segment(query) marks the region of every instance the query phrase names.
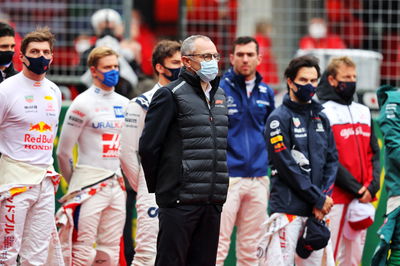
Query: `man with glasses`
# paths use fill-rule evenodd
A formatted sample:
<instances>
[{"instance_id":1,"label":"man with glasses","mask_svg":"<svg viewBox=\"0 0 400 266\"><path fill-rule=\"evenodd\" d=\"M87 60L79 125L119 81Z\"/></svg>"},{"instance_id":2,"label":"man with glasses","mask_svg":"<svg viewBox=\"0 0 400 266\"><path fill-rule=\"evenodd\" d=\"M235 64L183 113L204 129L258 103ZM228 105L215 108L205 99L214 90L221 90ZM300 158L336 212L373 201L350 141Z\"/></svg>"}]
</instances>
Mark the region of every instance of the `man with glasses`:
<instances>
[{"instance_id":1,"label":"man with glasses","mask_svg":"<svg viewBox=\"0 0 400 266\"><path fill-rule=\"evenodd\" d=\"M184 40L181 49L183 66L178 79L159 89L153 97L145 121L145 125L139 145L139 152L149 192L155 194L157 203L159 207L159 230L157 242L157 250L156 265L195 265L208 266L215 265L218 242L221 210L226 198L228 186L228 178L226 162L226 156L228 125L227 111L225 93L218 87L219 81L217 77L219 56L214 44L208 37L200 35L193 35Z\"/></svg>"},{"instance_id":2,"label":"man with glasses","mask_svg":"<svg viewBox=\"0 0 400 266\"><path fill-rule=\"evenodd\" d=\"M227 158L230 182L227 200L222 213L217 265L223 265L229 250L230 240L234 225L237 224L236 254L238 265L249 265L257 263L257 246L252 243L259 242L262 235L261 225L267 219L267 204L269 189L269 180L267 176L268 162L266 143L264 136L265 123L268 116L274 108L274 93L272 89L262 82L262 76L255 70L261 61L258 42L254 38L245 36L236 38L230 58L232 68L225 73L221 81L220 87L225 91L228 101L229 126Z\"/></svg>"}]
</instances>

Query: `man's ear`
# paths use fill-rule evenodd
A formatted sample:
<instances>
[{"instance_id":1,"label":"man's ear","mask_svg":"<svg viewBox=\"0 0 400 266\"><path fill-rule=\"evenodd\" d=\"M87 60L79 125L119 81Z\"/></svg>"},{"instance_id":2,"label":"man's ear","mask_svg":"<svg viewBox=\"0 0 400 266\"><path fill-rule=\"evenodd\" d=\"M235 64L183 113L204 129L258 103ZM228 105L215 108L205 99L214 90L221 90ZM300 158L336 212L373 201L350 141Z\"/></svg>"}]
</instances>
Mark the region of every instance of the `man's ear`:
<instances>
[{"instance_id":1,"label":"man's ear","mask_svg":"<svg viewBox=\"0 0 400 266\"><path fill-rule=\"evenodd\" d=\"M338 85L338 81L331 75L328 75L327 78L328 82L332 87L336 87Z\"/></svg>"},{"instance_id":2,"label":"man's ear","mask_svg":"<svg viewBox=\"0 0 400 266\"><path fill-rule=\"evenodd\" d=\"M293 81L289 78L286 79L289 89L292 88L294 88L295 87Z\"/></svg>"},{"instance_id":3,"label":"man's ear","mask_svg":"<svg viewBox=\"0 0 400 266\"><path fill-rule=\"evenodd\" d=\"M183 66L188 67L186 68L191 68L190 61L190 59L188 57L184 56L182 56L181 61L182 59Z\"/></svg>"},{"instance_id":4,"label":"man's ear","mask_svg":"<svg viewBox=\"0 0 400 266\"><path fill-rule=\"evenodd\" d=\"M164 67L159 63L158 62L155 66L155 69L159 74L164 73Z\"/></svg>"},{"instance_id":5,"label":"man's ear","mask_svg":"<svg viewBox=\"0 0 400 266\"><path fill-rule=\"evenodd\" d=\"M234 54L233 55L231 52L229 56L231 65L233 66Z\"/></svg>"},{"instance_id":6,"label":"man's ear","mask_svg":"<svg viewBox=\"0 0 400 266\"><path fill-rule=\"evenodd\" d=\"M261 54L257 54L257 59L258 61L257 66L259 66L261 64L262 60L262 55Z\"/></svg>"},{"instance_id":7,"label":"man's ear","mask_svg":"<svg viewBox=\"0 0 400 266\"><path fill-rule=\"evenodd\" d=\"M20 61L28 65L29 65L29 62L25 57L21 51L20 50L19 55Z\"/></svg>"},{"instance_id":8,"label":"man's ear","mask_svg":"<svg viewBox=\"0 0 400 266\"><path fill-rule=\"evenodd\" d=\"M94 66L90 66L90 68L89 69L91 74L93 75L97 74L97 71L95 67Z\"/></svg>"}]
</instances>

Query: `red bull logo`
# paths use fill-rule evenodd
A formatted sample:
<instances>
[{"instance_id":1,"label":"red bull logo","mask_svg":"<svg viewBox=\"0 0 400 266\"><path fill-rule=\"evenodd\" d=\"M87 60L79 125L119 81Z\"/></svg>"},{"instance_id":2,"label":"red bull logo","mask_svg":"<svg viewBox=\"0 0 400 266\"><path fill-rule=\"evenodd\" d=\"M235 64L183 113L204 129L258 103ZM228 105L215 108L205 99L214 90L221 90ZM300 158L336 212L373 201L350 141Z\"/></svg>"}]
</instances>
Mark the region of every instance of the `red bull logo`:
<instances>
[{"instance_id":1,"label":"red bull logo","mask_svg":"<svg viewBox=\"0 0 400 266\"><path fill-rule=\"evenodd\" d=\"M52 131L52 127L46 123L42 121L38 122L40 123L35 124L31 124L29 130L30 131L37 131L43 133L41 132Z\"/></svg>"}]
</instances>

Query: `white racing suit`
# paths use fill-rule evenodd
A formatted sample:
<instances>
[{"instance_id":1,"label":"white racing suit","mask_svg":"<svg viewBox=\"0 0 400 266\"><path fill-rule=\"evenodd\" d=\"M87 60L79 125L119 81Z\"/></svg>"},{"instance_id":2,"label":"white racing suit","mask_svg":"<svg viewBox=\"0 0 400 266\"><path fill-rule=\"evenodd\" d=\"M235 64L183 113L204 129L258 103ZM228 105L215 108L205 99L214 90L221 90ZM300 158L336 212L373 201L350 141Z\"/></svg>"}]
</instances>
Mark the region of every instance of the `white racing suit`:
<instances>
[{"instance_id":1,"label":"white racing suit","mask_svg":"<svg viewBox=\"0 0 400 266\"><path fill-rule=\"evenodd\" d=\"M62 174L69 182L68 196L88 190L91 197L82 202L73 213L75 234L72 238L72 258L70 262L73 265L119 265L120 245L125 221L126 205L126 194L116 178L122 175L117 173L119 169L119 135L124 123L124 113L128 99L112 91L105 91L93 86L79 95L72 103L66 114L61 134L57 153ZM76 167L72 168L72 151L76 142L78 146L78 161ZM63 241L68 241L68 237L63 237L62 242L64 255L70 251L64 248L69 246ZM103 188L95 193L95 186L106 181Z\"/></svg>"},{"instance_id":2,"label":"white racing suit","mask_svg":"<svg viewBox=\"0 0 400 266\"><path fill-rule=\"evenodd\" d=\"M305 260L296 255L296 247L298 239L303 230L308 217L297 216L280 213L273 213L268 219L264 225L266 228L266 233L259 245L258 252L260 266L292 266L294 263L298 266L304 265L305 266L313 265L318 266L335 266L331 241L329 241L327 246L323 249L312 252L310 256Z\"/></svg>"},{"instance_id":3,"label":"white racing suit","mask_svg":"<svg viewBox=\"0 0 400 266\"><path fill-rule=\"evenodd\" d=\"M118 265L118 256L110 258L110 254L114 254L119 252L118 242L111 245L107 242L118 241L120 240L112 236L116 233L115 228L119 229L122 218L120 214L124 211L124 205L122 200L125 195L123 191L125 190L123 178L115 175L87 188L65 195L60 201L64 205L57 211L56 218L56 223L60 228L59 232L65 264L68 265L74 265L85 264L86 260L94 261L93 265ZM112 221L100 225L101 228L97 229L99 222L99 212L102 212L103 217L112 217ZM74 172L84 172L85 177L90 171L99 172L102 169L95 169L79 167L80 170ZM92 247L85 244L87 243L96 244L97 253ZM73 220L78 217L80 218L77 225ZM78 244L78 238L83 244ZM109 201L113 202L109 206Z\"/></svg>"},{"instance_id":4,"label":"white racing suit","mask_svg":"<svg viewBox=\"0 0 400 266\"><path fill-rule=\"evenodd\" d=\"M223 207L223 212L221 218L221 222L220 235L216 265L223 265L230 248L230 241L233 229L236 224L237 228L236 249L237 265L252 265L257 264L257 246L253 244L256 240L258 242L264 234L264 226L261 226L267 218L267 211L269 188L269 178L266 176L257 178L249 177L244 178L234 177L230 177L229 188L226 201Z\"/></svg>"},{"instance_id":5,"label":"white racing suit","mask_svg":"<svg viewBox=\"0 0 400 266\"><path fill-rule=\"evenodd\" d=\"M137 213L137 229L135 243L135 253L132 265L154 265L156 256L156 246L159 227L158 218L158 207L155 201L155 194L148 193L146 182L143 171L138 158L139 139L143 130L145 117L152 97L161 85L156 84L153 89L131 100L127 108L125 120L125 126L121 133L121 155L120 153L121 166L128 180L133 188L137 193L136 207Z\"/></svg>"},{"instance_id":6,"label":"white racing suit","mask_svg":"<svg viewBox=\"0 0 400 266\"><path fill-rule=\"evenodd\" d=\"M18 255L21 265L63 265L62 257L54 253L58 251L54 217L55 201L54 194L60 178L51 166L53 162L52 153L54 140L58 126L58 119L61 108L61 93L57 85L45 78L39 81L30 79L22 72L3 81L0 85L0 151L3 155L0 160L0 265L16 265ZM52 262L46 262L50 258Z\"/></svg>"},{"instance_id":7,"label":"white racing suit","mask_svg":"<svg viewBox=\"0 0 400 266\"><path fill-rule=\"evenodd\" d=\"M367 229L360 230L358 235L353 240L347 239L343 233L343 229L345 221L346 214L349 204L334 204L328 216L330 219L331 224L330 229L331 233L331 237L334 253L336 260L338 266L347 266L345 265L357 266L361 260L363 251L365 244Z\"/></svg>"},{"instance_id":8,"label":"white racing suit","mask_svg":"<svg viewBox=\"0 0 400 266\"><path fill-rule=\"evenodd\" d=\"M2 181L0 187L0 230L0 265L17 265L17 257L20 256L20 261L21 265L45 265L49 263L53 265L64 265L57 233L54 220L54 214L55 202L54 195L59 183L60 177L52 168L44 169L20 162L3 155L0 159L0 174ZM22 176L28 176L41 182L30 184L12 184L12 182Z\"/></svg>"}]
</instances>

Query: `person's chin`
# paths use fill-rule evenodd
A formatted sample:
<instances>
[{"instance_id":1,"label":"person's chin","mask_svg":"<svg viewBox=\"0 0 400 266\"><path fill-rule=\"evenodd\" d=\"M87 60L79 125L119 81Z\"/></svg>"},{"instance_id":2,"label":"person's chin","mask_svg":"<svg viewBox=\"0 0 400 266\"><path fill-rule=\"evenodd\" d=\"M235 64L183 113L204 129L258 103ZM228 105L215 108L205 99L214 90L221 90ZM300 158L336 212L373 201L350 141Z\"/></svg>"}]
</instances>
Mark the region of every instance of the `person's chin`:
<instances>
[{"instance_id":1,"label":"person's chin","mask_svg":"<svg viewBox=\"0 0 400 266\"><path fill-rule=\"evenodd\" d=\"M244 76L246 76L250 74L250 69L241 69L239 73L240 74Z\"/></svg>"}]
</instances>

